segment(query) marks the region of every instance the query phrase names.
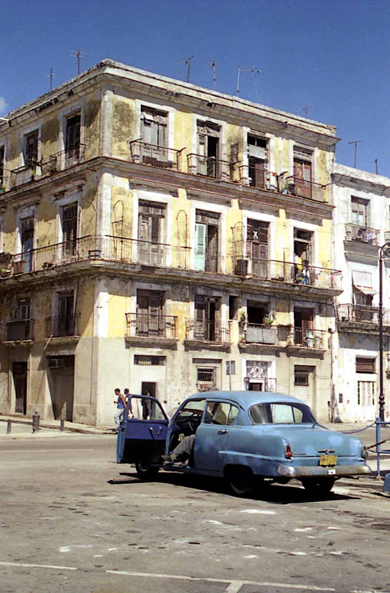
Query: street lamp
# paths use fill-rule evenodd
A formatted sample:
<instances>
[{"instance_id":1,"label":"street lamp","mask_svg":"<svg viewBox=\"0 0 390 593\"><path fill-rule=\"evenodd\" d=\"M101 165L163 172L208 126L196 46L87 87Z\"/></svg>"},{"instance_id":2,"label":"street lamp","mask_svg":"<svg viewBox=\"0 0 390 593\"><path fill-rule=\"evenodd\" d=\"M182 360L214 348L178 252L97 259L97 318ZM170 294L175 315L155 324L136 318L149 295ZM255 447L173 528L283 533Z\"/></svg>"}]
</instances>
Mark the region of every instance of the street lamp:
<instances>
[{"instance_id":1,"label":"street lamp","mask_svg":"<svg viewBox=\"0 0 390 593\"><path fill-rule=\"evenodd\" d=\"M390 242L386 242L381 247L379 253L379 381L380 385L379 402L379 416L381 421L385 421L385 402L383 380L383 262L385 258L390 258Z\"/></svg>"}]
</instances>

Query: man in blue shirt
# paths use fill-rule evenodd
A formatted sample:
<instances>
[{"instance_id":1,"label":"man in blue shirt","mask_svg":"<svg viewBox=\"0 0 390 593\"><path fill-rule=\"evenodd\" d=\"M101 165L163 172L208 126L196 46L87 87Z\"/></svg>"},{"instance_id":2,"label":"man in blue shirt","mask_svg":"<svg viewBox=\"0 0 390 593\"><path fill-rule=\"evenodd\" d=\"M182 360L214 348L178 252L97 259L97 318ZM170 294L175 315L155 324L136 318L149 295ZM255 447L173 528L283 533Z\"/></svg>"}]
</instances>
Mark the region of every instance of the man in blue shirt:
<instances>
[{"instance_id":1,"label":"man in blue shirt","mask_svg":"<svg viewBox=\"0 0 390 593\"><path fill-rule=\"evenodd\" d=\"M117 404L117 409L114 415L115 425L116 423L116 425L118 429L123 418L125 406L126 406L126 401L125 397L121 392L119 388L116 388L114 391L117 398L117 400L114 400L114 403Z\"/></svg>"}]
</instances>

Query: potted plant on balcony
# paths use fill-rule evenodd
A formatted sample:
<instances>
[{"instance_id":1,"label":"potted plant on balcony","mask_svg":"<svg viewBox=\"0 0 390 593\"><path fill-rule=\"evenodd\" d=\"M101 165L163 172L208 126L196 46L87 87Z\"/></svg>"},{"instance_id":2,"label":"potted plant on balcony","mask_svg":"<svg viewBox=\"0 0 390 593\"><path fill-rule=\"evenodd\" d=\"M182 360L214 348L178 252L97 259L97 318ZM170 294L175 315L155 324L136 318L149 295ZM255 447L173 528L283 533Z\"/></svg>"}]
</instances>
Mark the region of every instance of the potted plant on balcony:
<instances>
[{"instance_id":1,"label":"potted plant on balcony","mask_svg":"<svg viewBox=\"0 0 390 593\"><path fill-rule=\"evenodd\" d=\"M4 184L0 184L0 195L4 193L5 193L6 189Z\"/></svg>"},{"instance_id":2,"label":"potted plant on balcony","mask_svg":"<svg viewBox=\"0 0 390 593\"><path fill-rule=\"evenodd\" d=\"M265 316L263 321L265 326L270 326L273 324L275 317L272 311L266 315Z\"/></svg>"}]
</instances>

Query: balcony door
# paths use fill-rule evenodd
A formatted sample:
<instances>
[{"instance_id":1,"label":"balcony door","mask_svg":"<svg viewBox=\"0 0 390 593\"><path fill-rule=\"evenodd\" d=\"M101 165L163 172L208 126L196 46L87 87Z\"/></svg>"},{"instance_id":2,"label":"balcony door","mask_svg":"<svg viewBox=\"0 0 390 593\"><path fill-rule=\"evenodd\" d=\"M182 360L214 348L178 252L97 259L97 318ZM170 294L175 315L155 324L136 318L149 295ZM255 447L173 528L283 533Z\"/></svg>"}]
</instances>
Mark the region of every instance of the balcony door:
<instances>
[{"instance_id":1,"label":"balcony door","mask_svg":"<svg viewBox=\"0 0 390 593\"><path fill-rule=\"evenodd\" d=\"M33 267L33 260L34 238L34 217L29 217L20 221L20 234L22 257L24 272L28 272L32 271Z\"/></svg>"},{"instance_id":2,"label":"balcony door","mask_svg":"<svg viewBox=\"0 0 390 593\"><path fill-rule=\"evenodd\" d=\"M136 331L138 336L143 336L148 337L152 336L159 337L164 337L164 319L163 315L164 293L159 291L137 290L137 308Z\"/></svg>"},{"instance_id":3,"label":"balcony door","mask_svg":"<svg viewBox=\"0 0 390 593\"><path fill-rule=\"evenodd\" d=\"M219 161L219 145L220 127L210 122L206 122L204 123L198 123L198 153L199 157L198 162L198 168L197 173L204 176L216 178L219 177L218 165Z\"/></svg>"},{"instance_id":4,"label":"balcony door","mask_svg":"<svg viewBox=\"0 0 390 593\"><path fill-rule=\"evenodd\" d=\"M68 167L76 164L80 162L80 145L81 123L81 118L80 114L76 114L66 119L66 139L65 143L66 161L66 166Z\"/></svg>"},{"instance_id":5,"label":"balcony door","mask_svg":"<svg viewBox=\"0 0 390 593\"><path fill-rule=\"evenodd\" d=\"M295 191L297 195L302 197L311 198L312 196L312 170L311 153L308 152L307 156L300 150L298 151L300 152L294 151L294 173ZM307 157L303 159L302 156Z\"/></svg>"},{"instance_id":6,"label":"balcony door","mask_svg":"<svg viewBox=\"0 0 390 593\"><path fill-rule=\"evenodd\" d=\"M79 204L75 203L70 205L62 207L62 230L63 250L63 254L68 255L75 255L76 253L77 234L78 218L78 205Z\"/></svg>"},{"instance_id":7,"label":"balcony door","mask_svg":"<svg viewBox=\"0 0 390 593\"><path fill-rule=\"evenodd\" d=\"M55 318L54 329L54 335L59 337L75 335L75 325L74 302L74 291L62 293L58 293L57 310L57 317Z\"/></svg>"},{"instance_id":8,"label":"balcony door","mask_svg":"<svg viewBox=\"0 0 390 593\"><path fill-rule=\"evenodd\" d=\"M168 118L167 113L161 112L156 110L143 108L141 116L141 132L143 144L141 148L141 162L154 165L161 166L169 161L167 148L168 134L167 130Z\"/></svg>"},{"instance_id":9,"label":"balcony door","mask_svg":"<svg viewBox=\"0 0 390 593\"><path fill-rule=\"evenodd\" d=\"M139 261L146 264L153 265L162 265L163 261L164 252L162 243L165 231L165 205L161 204L144 201L140 201L139 206L138 231L138 239Z\"/></svg>"},{"instance_id":10,"label":"balcony door","mask_svg":"<svg viewBox=\"0 0 390 593\"><path fill-rule=\"evenodd\" d=\"M218 272L218 236L219 214L202 211L196 211L195 256L195 269L211 272Z\"/></svg>"},{"instance_id":11,"label":"balcony door","mask_svg":"<svg viewBox=\"0 0 390 593\"><path fill-rule=\"evenodd\" d=\"M314 343L313 324L313 309L296 308L294 311L294 340L296 345L302 345L310 347L313 347Z\"/></svg>"},{"instance_id":12,"label":"balcony door","mask_svg":"<svg viewBox=\"0 0 390 593\"><path fill-rule=\"evenodd\" d=\"M24 153L25 161L25 167L35 167L38 160L38 130L36 130L30 134L26 135L25 140L25 155Z\"/></svg>"},{"instance_id":13,"label":"balcony door","mask_svg":"<svg viewBox=\"0 0 390 593\"><path fill-rule=\"evenodd\" d=\"M219 341L221 332L219 320L220 318L220 299L217 297L208 297L204 295L195 295L195 312L194 335L194 339L198 340L214 342L215 341Z\"/></svg>"},{"instance_id":14,"label":"balcony door","mask_svg":"<svg viewBox=\"0 0 390 593\"><path fill-rule=\"evenodd\" d=\"M247 243L246 241L247 256L251 261L252 265L251 272L253 275L261 278L268 278L268 232L269 224L261 221L248 219L247 226Z\"/></svg>"}]
</instances>

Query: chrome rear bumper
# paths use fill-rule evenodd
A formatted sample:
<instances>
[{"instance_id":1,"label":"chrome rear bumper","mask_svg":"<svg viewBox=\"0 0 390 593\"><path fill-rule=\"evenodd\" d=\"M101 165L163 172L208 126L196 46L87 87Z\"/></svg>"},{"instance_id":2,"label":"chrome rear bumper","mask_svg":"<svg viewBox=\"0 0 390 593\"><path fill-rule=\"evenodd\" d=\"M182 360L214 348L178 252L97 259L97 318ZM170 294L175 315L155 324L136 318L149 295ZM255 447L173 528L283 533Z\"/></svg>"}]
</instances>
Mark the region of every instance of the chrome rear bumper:
<instances>
[{"instance_id":1,"label":"chrome rear bumper","mask_svg":"<svg viewBox=\"0 0 390 593\"><path fill-rule=\"evenodd\" d=\"M356 475L370 475L372 472L371 468L367 465L343 465L332 467L308 466L296 466L278 465L278 474L281 476L291 478L322 477L344 477Z\"/></svg>"}]
</instances>

